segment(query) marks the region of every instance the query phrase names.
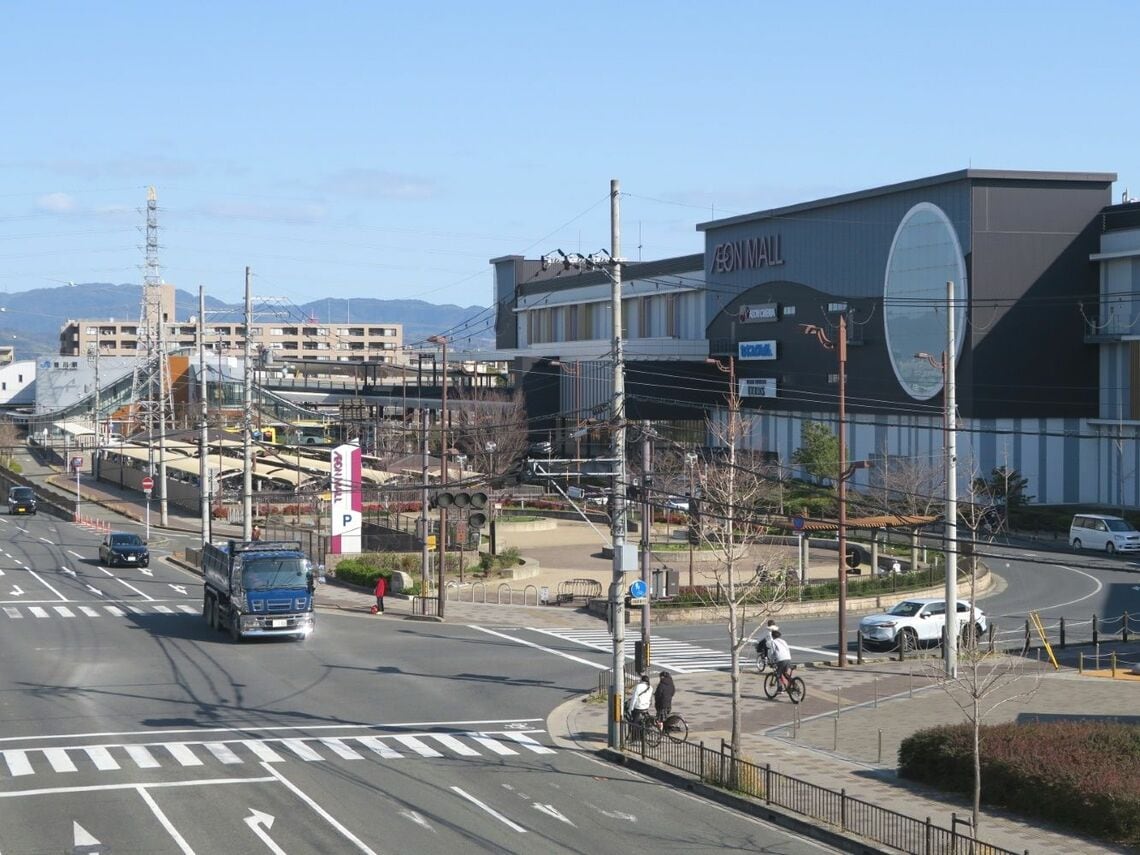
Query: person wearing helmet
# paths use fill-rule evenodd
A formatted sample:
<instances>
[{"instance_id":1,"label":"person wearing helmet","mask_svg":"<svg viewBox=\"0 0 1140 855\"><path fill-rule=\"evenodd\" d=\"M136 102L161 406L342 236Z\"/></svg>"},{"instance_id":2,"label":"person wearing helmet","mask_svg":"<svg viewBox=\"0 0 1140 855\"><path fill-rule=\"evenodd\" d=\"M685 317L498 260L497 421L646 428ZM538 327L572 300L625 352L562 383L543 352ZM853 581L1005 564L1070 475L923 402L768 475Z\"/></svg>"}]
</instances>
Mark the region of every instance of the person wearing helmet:
<instances>
[{"instance_id":1,"label":"person wearing helmet","mask_svg":"<svg viewBox=\"0 0 1140 855\"><path fill-rule=\"evenodd\" d=\"M671 675L664 671L659 674L659 680L654 693L654 702L657 718L663 722L669 716L675 691L675 687Z\"/></svg>"}]
</instances>

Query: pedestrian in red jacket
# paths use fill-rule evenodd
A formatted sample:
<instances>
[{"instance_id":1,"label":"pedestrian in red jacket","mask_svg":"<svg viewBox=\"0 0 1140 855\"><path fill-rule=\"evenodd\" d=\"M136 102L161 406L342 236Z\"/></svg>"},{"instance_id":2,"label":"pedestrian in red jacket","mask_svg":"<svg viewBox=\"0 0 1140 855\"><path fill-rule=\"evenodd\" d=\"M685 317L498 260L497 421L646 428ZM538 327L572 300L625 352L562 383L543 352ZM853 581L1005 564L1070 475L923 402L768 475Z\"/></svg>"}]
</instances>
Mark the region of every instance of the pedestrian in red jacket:
<instances>
[{"instance_id":1,"label":"pedestrian in red jacket","mask_svg":"<svg viewBox=\"0 0 1140 855\"><path fill-rule=\"evenodd\" d=\"M377 581L374 592L376 599L376 613L384 613L384 597L387 591L387 578L381 575Z\"/></svg>"}]
</instances>

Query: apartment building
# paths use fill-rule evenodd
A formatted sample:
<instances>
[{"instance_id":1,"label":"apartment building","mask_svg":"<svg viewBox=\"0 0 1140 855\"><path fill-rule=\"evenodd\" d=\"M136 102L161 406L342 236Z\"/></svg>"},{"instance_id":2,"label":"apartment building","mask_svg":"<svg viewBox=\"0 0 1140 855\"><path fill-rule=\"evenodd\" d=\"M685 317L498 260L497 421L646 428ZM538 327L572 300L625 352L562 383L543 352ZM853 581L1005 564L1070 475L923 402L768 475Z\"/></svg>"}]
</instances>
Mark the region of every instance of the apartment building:
<instances>
[{"instance_id":1,"label":"apartment building","mask_svg":"<svg viewBox=\"0 0 1140 855\"><path fill-rule=\"evenodd\" d=\"M361 322L331 324L310 320L304 323L275 321L252 326L249 331L257 355L271 354L274 359L316 361L399 363L403 341L402 324ZM138 319L124 320L69 320L61 327L59 354L65 356L83 356L97 350L101 356L135 356L143 340ZM164 338L169 349L196 348L198 333L196 319L174 322L174 286L163 283L161 298ZM240 352L245 346L245 325L239 318L226 321L212 318L205 327L205 346L209 351Z\"/></svg>"}]
</instances>

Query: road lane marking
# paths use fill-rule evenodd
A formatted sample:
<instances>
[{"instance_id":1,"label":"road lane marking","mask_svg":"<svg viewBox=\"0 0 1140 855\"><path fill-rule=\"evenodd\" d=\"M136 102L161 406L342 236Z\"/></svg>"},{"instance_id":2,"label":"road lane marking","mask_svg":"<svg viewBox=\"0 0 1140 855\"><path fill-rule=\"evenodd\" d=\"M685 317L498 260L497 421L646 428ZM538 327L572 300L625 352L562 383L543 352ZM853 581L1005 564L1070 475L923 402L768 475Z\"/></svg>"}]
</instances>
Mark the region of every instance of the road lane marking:
<instances>
[{"instance_id":1,"label":"road lane marking","mask_svg":"<svg viewBox=\"0 0 1140 855\"><path fill-rule=\"evenodd\" d=\"M319 739L319 742L328 748L341 758L351 760L360 759L364 759L362 755L357 752L344 743L341 739L333 737L328 737Z\"/></svg>"},{"instance_id":2,"label":"road lane marking","mask_svg":"<svg viewBox=\"0 0 1140 855\"><path fill-rule=\"evenodd\" d=\"M443 755L416 737L408 735L395 735L394 739L412 750L418 755L426 757L442 757Z\"/></svg>"},{"instance_id":3,"label":"road lane marking","mask_svg":"<svg viewBox=\"0 0 1140 855\"><path fill-rule=\"evenodd\" d=\"M138 594L148 601L153 601L153 598L124 580L120 578L118 581L126 587Z\"/></svg>"},{"instance_id":4,"label":"road lane marking","mask_svg":"<svg viewBox=\"0 0 1140 855\"><path fill-rule=\"evenodd\" d=\"M303 739L293 738L281 739L281 743L301 759L310 762L323 760L322 756L317 752L306 744Z\"/></svg>"},{"instance_id":5,"label":"road lane marking","mask_svg":"<svg viewBox=\"0 0 1140 855\"><path fill-rule=\"evenodd\" d=\"M82 605L77 607L87 616L90 617L101 617L101 614L95 609L91 607Z\"/></svg>"},{"instance_id":6,"label":"road lane marking","mask_svg":"<svg viewBox=\"0 0 1140 855\"><path fill-rule=\"evenodd\" d=\"M76 616L68 607L64 606L53 606L54 611L61 616L65 618L70 618Z\"/></svg>"},{"instance_id":7,"label":"road lane marking","mask_svg":"<svg viewBox=\"0 0 1140 855\"><path fill-rule=\"evenodd\" d=\"M505 756L510 755L517 755L517 752L491 737L479 734L470 734L470 737L475 741L483 745L494 753Z\"/></svg>"},{"instance_id":8,"label":"road lane marking","mask_svg":"<svg viewBox=\"0 0 1140 855\"><path fill-rule=\"evenodd\" d=\"M449 735L443 734L433 734L431 738L453 752L461 756L479 756L479 752L465 745L457 739Z\"/></svg>"},{"instance_id":9,"label":"road lane marking","mask_svg":"<svg viewBox=\"0 0 1140 855\"><path fill-rule=\"evenodd\" d=\"M518 731L511 731L507 733L508 738L522 745L529 750L537 754L553 754L557 752L542 745L526 734Z\"/></svg>"},{"instance_id":10,"label":"road lane marking","mask_svg":"<svg viewBox=\"0 0 1140 855\"><path fill-rule=\"evenodd\" d=\"M35 618L45 618L49 617L49 616L46 610L38 606L29 606L29 610Z\"/></svg>"},{"instance_id":11,"label":"road lane marking","mask_svg":"<svg viewBox=\"0 0 1140 855\"><path fill-rule=\"evenodd\" d=\"M359 850L367 855L380 855L375 851L362 842L338 821L322 808L309 796L282 775L273 767L267 764L262 764L266 771L308 805L347 839L355 845Z\"/></svg>"},{"instance_id":12,"label":"road lane marking","mask_svg":"<svg viewBox=\"0 0 1140 855\"><path fill-rule=\"evenodd\" d=\"M74 763L64 749L58 748L44 749L44 754L54 771L59 773L76 772L77 768Z\"/></svg>"},{"instance_id":13,"label":"road lane marking","mask_svg":"<svg viewBox=\"0 0 1140 855\"><path fill-rule=\"evenodd\" d=\"M35 571L27 567L27 572L30 574L46 587L62 601L66 602L69 599L48 583Z\"/></svg>"},{"instance_id":14,"label":"road lane marking","mask_svg":"<svg viewBox=\"0 0 1140 855\"><path fill-rule=\"evenodd\" d=\"M597 663L574 656L570 654L544 647L533 642L488 629L480 626L471 625L470 628L511 641L515 643L527 646L601 670L607 669L607 665Z\"/></svg>"},{"instance_id":15,"label":"road lane marking","mask_svg":"<svg viewBox=\"0 0 1140 855\"><path fill-rule=\"evenodd\" d=\"M4 759L9 769L11 775L15 777L34 774L34 770L29 760L25 751L19 750L12 750L3 752Z\"/></svg>"},{"instance_id":16,"label":"road lane marking","mask_svg":"<svg viewBox=\"0 0 1140 855\"><path fill-rule=\"evenodd\" d=\"M202 744L215 757L224 764L239 764L243 762L241 758L225 743L216 742Z\"/></svg>"},{"instance_id":17,"label":"road lane marking","mask_svg":"<svg viewBox=\"0 0 1140 855\"><path fill-rule=\"evenodd\" d=\"M285 758L276 753L267 745L263 742L255 740L245 740L241 743L246 746L258 759L264 762L285 762Z\"/></svg>"},{"instance_id":18,"label":"road lane marking","mask_svg":"<svg viewBox=\"0 0 1140 855\"><path fill-rule=\"evenodd\" d=\"M17 791L0 791L0 799L94 792L124 790L135 790L141 785L134 783L120 783L83 786L41 788ZM258 783L272 783L278 779L271 777L238 778L161 782L145 784L149 789L191 787L235 783L241 784Z\"/></svg>"},{"instance_id":19,"label":"road lane marking","mask_svg":"<svg viewBox=\"0 0 1140 855\"><path fill-rule=\"evenodd\" d=\"M202 762L191 750L185 743L169 743L164 746L170 754L183 766L201 766Z\"/></svg>"},{"instance_id":20,"label":"road lane marking","mask_svg":"<svg viewBox=\"0 0 1140 855\"><path fill-rule=\"evenodd\" d=\"M477 806L493 817L519 833L526 833L527 830L512 821L502 814L495 810L457 786L451 786L450 789Z\"/></svg>"},{"instance_id":21,"label":"road lane marking","mask_svg":"<svg viewBox=\"0 0 1140 855\"><path fill-rule=\"evenodd\" d=\"M118 770L120 767L105 746L90 746L83 749L99 771Z\"/></svg>"},{"instance_id":22,"label":"road lane marking","mask_svg":"<svg viewBox=\"0 0 1140 855\"><path fill-rule=\"evenodd\" d=\"M188 844L144 787L140 786L136 788L140 796L152 811L159 822L171 837L184 855L195 855L193 850Z\"/></svg>"},{"instance_id":23,"label":"road lane marking","mask_svg":"<svg viewBox=\"0 0 1140 855\"><path fill-rule=\"evenodd\" d=\"M361 737L356 740L385 759L402 759L403 755L396 751L376 737Z\"/></svg>"},{"instance_id":24,"label":"road lane marking","mask_svg":"<svg viewBox=\"0 0 1140 855\"><path fill-rule=\"evenodd\" d=\"M145 745L127 745L125 748L128 755L139 768L157 768L161 765Z\"/></svg>"}]
</instances>

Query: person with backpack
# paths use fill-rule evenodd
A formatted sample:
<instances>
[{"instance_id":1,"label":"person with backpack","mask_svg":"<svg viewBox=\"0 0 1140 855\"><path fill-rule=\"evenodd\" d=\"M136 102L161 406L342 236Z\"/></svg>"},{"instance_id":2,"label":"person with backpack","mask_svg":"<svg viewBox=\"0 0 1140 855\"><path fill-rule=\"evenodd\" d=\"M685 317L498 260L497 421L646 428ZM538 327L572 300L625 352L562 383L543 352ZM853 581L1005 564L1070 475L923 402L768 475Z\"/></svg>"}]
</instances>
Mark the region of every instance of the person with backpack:
<instances>
[{"instance_id":1,"label":"person with backpack","mask_svg":"<svg viewBox=\"0 0 1140 855\"><path fill-rule=\"evenodd\" d=\"M672 702L675 692L675 687L671 675L664 671L659 674L658 684L654 692L654 702L657 718L662 721L666 720L670 713Z\"/></svg>"}]
</instances>

